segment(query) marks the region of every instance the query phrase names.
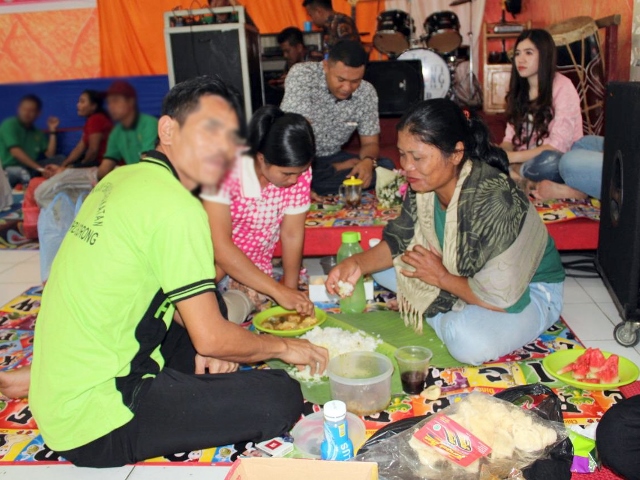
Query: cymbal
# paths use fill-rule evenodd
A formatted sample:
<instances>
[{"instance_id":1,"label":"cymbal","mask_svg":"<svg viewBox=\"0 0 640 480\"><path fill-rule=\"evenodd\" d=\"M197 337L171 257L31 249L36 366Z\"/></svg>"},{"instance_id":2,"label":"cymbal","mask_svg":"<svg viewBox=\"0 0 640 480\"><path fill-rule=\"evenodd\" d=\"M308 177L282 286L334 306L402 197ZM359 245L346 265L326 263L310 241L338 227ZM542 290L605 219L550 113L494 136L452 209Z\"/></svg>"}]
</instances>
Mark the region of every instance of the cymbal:
<instances>
[{"instance_id":1,"label":"cymbal","mask_svg":"<svg viewBox=\"0 0 640 480\"><path fill-rule=\"evenodd\" d=\"M455 0L448 5L450 6L455 6L460 5L471 2L473 0Z\"/></svg>"}]
</instances>

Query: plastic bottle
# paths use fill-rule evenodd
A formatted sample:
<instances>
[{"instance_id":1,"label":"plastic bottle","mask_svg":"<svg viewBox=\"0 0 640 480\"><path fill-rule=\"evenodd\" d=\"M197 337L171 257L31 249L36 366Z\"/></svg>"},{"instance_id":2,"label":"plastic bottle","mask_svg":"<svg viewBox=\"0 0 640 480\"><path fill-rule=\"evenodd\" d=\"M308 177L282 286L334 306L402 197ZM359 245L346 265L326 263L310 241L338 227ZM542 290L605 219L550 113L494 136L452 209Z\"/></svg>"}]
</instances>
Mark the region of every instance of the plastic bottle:
<instances>
[{"instance_id":1,"label":"plastic bottle","mask_svg":"<svg viewBox=\"0 0 640 480\"><path fill-rule=\"evenodd\" d=\"M348 426L346 418L346 407L345 403L339 400L328 401L324 406L324 433L325 439L321 445L321 458L324 460L332 460L343 461L354 457L354 452L353 444L348 435Z\"/></svg>"},{"instance_id":2,"label":"plastic bottle","mask_svg":"<svg viewBox=\"0 0 640 480\"><path fill-rule=\"evenodd\" d=\"M361 276L356 283L353 293L351 296L340 299L339 304L342 313L362 313L366 307L366 300L363 277ZM337 253L337 262L340 263L345 259L363 251L359 242L361 237L359 232L344 232L342 235L342 244Z\"/></svg>"}]
</instances>

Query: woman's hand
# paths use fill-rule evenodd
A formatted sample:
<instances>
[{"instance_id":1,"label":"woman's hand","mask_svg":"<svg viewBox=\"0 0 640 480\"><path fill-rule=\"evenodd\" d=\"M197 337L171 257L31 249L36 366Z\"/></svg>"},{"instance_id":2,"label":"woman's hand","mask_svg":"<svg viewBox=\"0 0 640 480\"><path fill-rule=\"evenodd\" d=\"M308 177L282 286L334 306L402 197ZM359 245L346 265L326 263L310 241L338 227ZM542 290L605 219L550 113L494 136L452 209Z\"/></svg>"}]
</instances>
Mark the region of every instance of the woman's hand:
<instances>
[{"instance_id":1,"label":"woman's hand","mask_svg":"<svg viewBox=\"0 0 640 480\"><path fill-rule=\"evenodd\" d=\"M430 249L419 245L415 245L412 250L407 250L401 257L402 261L416 270L410 271L402 268L401 273L407 277L412 278L417 278L430 285L442 288L443 281L449 273L443 264L442 257Z\"/></svg>"},{"instance_id":2,"label":"woman's hand","mask_svg":"<svg viewBox=\"0 0 640 480\"><path fill-rule=\"evenodd\" d=\"M285 286L281 285L276 295L274 295L274 300L282 307L289 310L295 310L300 314L306 316L312 316L314 313L314 305L310 300L307 294L301 291L292 289Z\"/></svg>"},{"instance_id":3,"label":"woman's hand","mask_svg":"<svg viewBox=\"0 0 640 480\"><path fill-rule=\"evenodd\" d=\"M358 280L362 275L362 270L356 261L351 257L344 260L333 268L329 274L325 285L329 294L338 294L338 282L341 281L349 283L355 286Z\"/></svg>"},{"instance_id":4,"label":"woman's hand","mask_svg":"<svg viewBox=\"0 0 640 480\"><path fill-rule=\"evenodd\" d=\"M206 357L196 353L195 362L195 374L203 374L207 373L211 374L230 373L235 372L238 368L238 363L226 361L210 357Z\"/></svg>"}]
</instances>

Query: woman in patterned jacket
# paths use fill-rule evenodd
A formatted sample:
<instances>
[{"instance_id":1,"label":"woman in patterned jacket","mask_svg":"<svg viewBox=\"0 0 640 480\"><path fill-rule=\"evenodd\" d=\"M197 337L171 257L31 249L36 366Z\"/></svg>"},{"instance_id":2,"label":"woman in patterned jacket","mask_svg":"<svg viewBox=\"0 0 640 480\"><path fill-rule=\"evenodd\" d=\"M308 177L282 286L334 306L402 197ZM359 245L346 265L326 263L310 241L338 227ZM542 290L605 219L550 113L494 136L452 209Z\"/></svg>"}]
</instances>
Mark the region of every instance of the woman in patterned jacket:
<instances>
[{"instance_id":1,"label":"woman in patterned jacket","mask_svg":"<svg viewBox=\"0 0 640 480\"><path fill-rule=\"evenodd\" d=\"M306 119L298 114L282 112L278 107L266 106L256 111L250 123L248 137L249 151L238 159L217 192L205 190L200 194L210 222L216 259L217 281L222 281L222 288L245 291L258 309L270 297L283 307L308 315L313 314L313 305L306 294L298 290L299 273L301 268L306 214L310 206L311 164L316 149L312 128ZM281 239L284 276L281 284L272 278L272 258L278 239Z\"/></svg>"},{"instance_id":2,"label":"woman in patterned jacket","mask_svg":"<svg viewBox=\"0 0 640 480\"><path fill-rule=\"evenodd\" d=\"M558 252L532 204L509 177L505 152L489 144L487 127L448 99L435 99L418 103L406 113L398 124L398 145L401 163L411 189L404 202L401 216L385 228L382 242L372 249L349 258L334 268L327 280L327 289L334 294L339 280L354 283L361 274L383 271L376 280L398 293L400 310L406 324L421 332L424 318L456 359L464 363L479 364L497 358L523 346L549 328L559 317L562 307L564 272Z\"/></svg>"}]
</instances>

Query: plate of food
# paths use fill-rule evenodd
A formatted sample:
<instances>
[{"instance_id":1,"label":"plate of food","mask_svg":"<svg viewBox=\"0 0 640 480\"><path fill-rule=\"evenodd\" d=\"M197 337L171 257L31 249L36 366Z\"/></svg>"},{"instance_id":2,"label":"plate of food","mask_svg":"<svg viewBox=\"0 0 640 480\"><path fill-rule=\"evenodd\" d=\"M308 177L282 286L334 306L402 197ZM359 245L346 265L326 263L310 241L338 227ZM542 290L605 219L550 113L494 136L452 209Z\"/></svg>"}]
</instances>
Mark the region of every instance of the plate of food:
<instances>
[{"instance_id":1,"label":"plate of food","mask_svg":"<svg viewBox=\"0 0 640 480\"><path fill-rule=\"evenodd\" d=\"M276 307L263 311L253 317L253 324L257 330L278 336L287 337L293 337L301 335L326 321L328 315L323 310L316 308L313 316L304 316L294 311L288 310L282 307Z\"/></svg>"},{"instance_id":2,"label":"plate of food","mask_svg":"<svg viewBox=\"0 0 640 480\"><path fill-rule=\"evenodd\" d=\"M627 359L609 352L604 352L597 348L588 348L586 349L575 349L558 351L544 358L543 363L544 368L550 375L567 384L588 390L600 390L616 388L632 383L638 379L639 369L634 363Z\"/></svg>"}]
</instances>

